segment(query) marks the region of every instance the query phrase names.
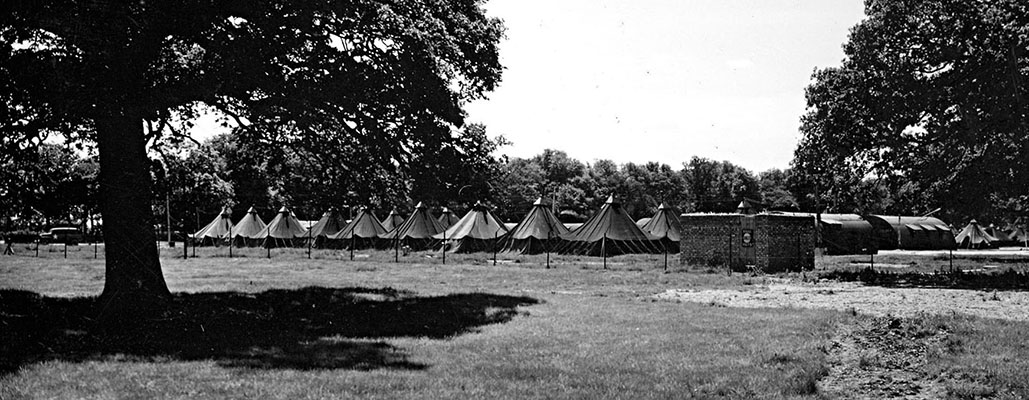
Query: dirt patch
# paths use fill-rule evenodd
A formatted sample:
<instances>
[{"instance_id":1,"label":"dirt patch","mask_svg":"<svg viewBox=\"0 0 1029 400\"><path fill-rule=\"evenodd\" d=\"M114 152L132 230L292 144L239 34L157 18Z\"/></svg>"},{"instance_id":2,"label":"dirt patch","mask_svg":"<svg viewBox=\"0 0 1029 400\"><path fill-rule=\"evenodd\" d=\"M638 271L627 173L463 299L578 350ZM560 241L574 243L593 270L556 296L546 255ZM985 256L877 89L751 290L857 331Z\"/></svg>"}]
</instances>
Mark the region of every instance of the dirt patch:
<instances>
[{"instance_id":1,"label":"dirt patch","mask_svg":"<svg viewBox=\"0 0 1029 400\"><path fill-rule=\"evenodd\" d=\"M998 319L1029 321L1029 292L1002 292L953 289L893 288L866 286L859 283L827 281L816 283L807 283L771 278L766 284L743 290L671 290L654 295L658 299L681 302L694 302L719 307L772 308L817 308L838 310L865 315L839 325L834 335L826 344L826 362L829 373L818 382L818 391L828 398L849 399L935 399L948 397L948 386L955 384L942 377L929 376L924 368L932 356L946 352L949 334L946 327L933 325L922 318L928 314L942 315L961 314Z\"/></svg>"},{"instance_id":2,"label":"dirt patch","mask_svg":"<svg viewBox=\"0 0 1029 400\"><path fill-rule=\"evenodd\" d=\"M905 319L889 317L877 317L859 320L856 324L841 325L829 343L827 359L830 373L818 383L819 392L833 399L901 399L922 400L946 398L946 385L938 379L926 375L921 368L926 365L928 355L942 351L948 333L941 328L924 326Z\"/></svg>"},{"instance_id":3,"label":"dirt patch","mask_svg":"<svg viewBox=\"0 0 1029 400\"><path fill-rule=\"evenodd\" d=\"M748 290L690 290L674 289L655 295L657 299L685 302L693 302L718 306L753 308L777 307L788 308L824 308L878 316L890 316L913 317L923 313L943 315L955 313L982 317L1024 321L1029 321L1029 292L991 292L957 289L897 288L867 286L853 282L832 282L806 283L787 281L774 281Z\"/></svg>"}]
</instances>

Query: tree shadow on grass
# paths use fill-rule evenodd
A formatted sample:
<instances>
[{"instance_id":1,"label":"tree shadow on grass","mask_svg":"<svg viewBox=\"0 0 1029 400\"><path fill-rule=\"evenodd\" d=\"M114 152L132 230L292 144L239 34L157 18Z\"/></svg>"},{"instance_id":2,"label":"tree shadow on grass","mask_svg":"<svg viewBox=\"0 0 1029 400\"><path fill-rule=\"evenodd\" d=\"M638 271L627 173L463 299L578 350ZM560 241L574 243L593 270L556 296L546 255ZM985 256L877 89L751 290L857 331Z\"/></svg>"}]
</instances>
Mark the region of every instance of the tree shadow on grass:
<instances>
[{"instance_id":1,"label":"tree shadow on grass","mask_svg":"<svg viewBox=\"0 0 1029 400\"><path fill-rule=\"evenodd\" d=\"M533 298L477 293L424 297L393 289L337 288L308 287L294 290L271 290L259 293L224 292L175 294L170 306L158 314L128 321L98 323L100 305L95 297L71 298L53 298L18 290L0 290L0 375L9 374L28 364L46 360L79 361L114 359L165 360L214 360L222 366L265 369L424 369L426 365L409 361L405 351L382 341L386 338L406 337L442 339L476 331L483 325L508 322L518 314L517 307L539 303Z\"/></svg>"}]
</instances>

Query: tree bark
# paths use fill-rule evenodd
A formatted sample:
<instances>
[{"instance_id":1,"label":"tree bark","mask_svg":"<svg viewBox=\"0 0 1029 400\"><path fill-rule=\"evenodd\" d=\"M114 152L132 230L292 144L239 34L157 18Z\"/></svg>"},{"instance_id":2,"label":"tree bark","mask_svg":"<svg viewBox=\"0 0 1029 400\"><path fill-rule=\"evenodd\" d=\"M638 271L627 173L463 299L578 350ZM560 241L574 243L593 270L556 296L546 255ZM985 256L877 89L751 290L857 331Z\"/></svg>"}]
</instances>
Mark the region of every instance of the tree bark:
<instances>
[{"instance_id":1,"label":"tree bark","mask_svg":"<svg viewBox=\"0 0 1029 400\"><path fill-rule=\"evenodd\" d=\"M145 148L142 118L131 111L112 113L95 120L100 163L100 199L106 262L105 286L100 298L101 318L136 315L144 315L156 306L163 304L170 298L170 293L162 273L153 222L151 180Z\"/></svg>"}]
</instances>

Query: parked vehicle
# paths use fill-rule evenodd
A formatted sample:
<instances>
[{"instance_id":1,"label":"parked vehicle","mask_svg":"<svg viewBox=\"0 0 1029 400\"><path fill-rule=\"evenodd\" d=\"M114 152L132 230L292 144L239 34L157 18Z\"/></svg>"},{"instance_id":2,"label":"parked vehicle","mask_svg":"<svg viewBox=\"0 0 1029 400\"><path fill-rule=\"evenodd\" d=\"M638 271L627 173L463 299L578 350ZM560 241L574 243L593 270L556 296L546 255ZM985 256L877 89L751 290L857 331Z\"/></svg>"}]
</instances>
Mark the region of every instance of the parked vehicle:
<instances>
[{"instance_id":1,"label":"parked vehicle","mask_svg":"<svg viewBox=\"0 0 1029 400\"><path fill-rule=\"evenodd\" d=\"M78 228L70 227L56 227L50 229L48 232L40 234L40 242L45 244L48 243L63 243L71 245L75 245L84 241L84 235Z\"/></svg>"}]
</instances>

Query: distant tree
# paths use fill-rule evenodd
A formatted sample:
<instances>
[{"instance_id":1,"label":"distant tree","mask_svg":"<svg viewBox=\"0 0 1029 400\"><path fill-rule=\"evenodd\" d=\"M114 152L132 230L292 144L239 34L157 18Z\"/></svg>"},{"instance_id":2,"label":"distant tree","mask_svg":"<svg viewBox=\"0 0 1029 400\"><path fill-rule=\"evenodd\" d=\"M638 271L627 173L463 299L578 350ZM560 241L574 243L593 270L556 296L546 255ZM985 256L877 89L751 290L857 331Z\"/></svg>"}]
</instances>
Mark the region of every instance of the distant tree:
<instances>
[{"instance_id":1,"label":"distant tree","mask_svg":"<svg viewBox=\"0 0 1029 400\"><path fill-rule=\"evenodd\" d=\"M100 165L101 206L107 243L104 300L111 310L144 310L170 297L160 268L150 207L152 181L147 171L146 141L160 139L176 112L188 121L201 104L213 107L238 122L237 134L245 141L291 147L336 148L352 143L368 149L381 165L409 166L416 156L410 149L420 148L422 154L442 150L462 137L453 131L464 123L463 103L495 88L501 73L497 45L503 31L500 20L485 17L480 1L419 0L396 3L314 1L304 2L270 1L205 3L174 1L118 3L85 1L59 2L43 0L8 4L0 18L0 131L4 149L18 149L52 133L97 143Z\"/></svg>"},{"instance_id":2,"label":"distant tree","mask_svg":"<svg viewBox=\"0 0 1029 400\"><path fill-rule=\"evenodd\" d=\"M667 165L654 162L650 162L640 165L628 163L621 167L626 178L627 191L625 202L632 204L633 218L640 218L653 215L660 204L664 203L679 210L688 197L682 176Z\"/></svg>"},{"instance_id":3,"label":"distant tree","mask_svg":"<svg viewBox=\"0 0 1029 400\"><path fill-rule=\"evenodd\" d=\"M224 157L209 143L197 145L190 142L179 143L175 148L164 148L159 158L162 164L158 167L166 169L158 174L164 174L155 182L154 195L158 210L165 211L165 193L168 198L173 221L172 229L188 233L193 232L207 223L200 218L208 219L219 213L224 206L233 206L234 187L228 178L228 170Z\"/></svg>"},{"instance_id":4,"label":"distant tree","mask_svg":"<svg viewBox=\"0 0 1029 400\"><path fill-rule=\"evenodd\" d=\"M793 211L799 211L799 204L794 194L789 190L790 170L769 169L769 170L762 172L758 175L758 183L761 201L769 208L774 210Z\"/></svg>"},{"instance_id":5,"label":"distant tree","mask_svg":"<svg viewBox=\"0 0 1029 400\"><path fill-rule=\"evenodd\" d=\"M860 196L861 182L873 176L891 190L905 189L907 194L893 193L895 213L920 214L942 205L944 213L959 219L1001 213L1017 214L1029 211L1029 107L1029 3L1019 0L994 0L975 2L951 0L866 1L866 19L854 27L844 47L845 58L840 66L816 70L806 93L808 109L802 120L801 137L792 165L795 172L809 177L826 204L842 206Z\"/></svg>"},{"instance_id":6,"label":"distant tree","mask_svg":"<svg viewBox=\"0 0 1029 400\"><path fill-rule=\"evenodd\" d=\"M497 215L507 221L518 221L531 209L531 204L542 195L543 170L533 159L511 158L503 165L501 174L497 181L498 190L495 197L497 204Z\"/></svg>"},{"instance_id":7,"label":"distant tree","mask_svg":"<svg viewBox=\"0 0 1029 400\"><path fill-rule=\"evenodd\" d=\"M753 199L760 198L757 180L750 171L726 161L721 162L699 157L693 157L689 162L684 164L682 174L689 194L691 198L689 211L708 212L732 212L744 198Z\"/></svg>"}]
</instances>

